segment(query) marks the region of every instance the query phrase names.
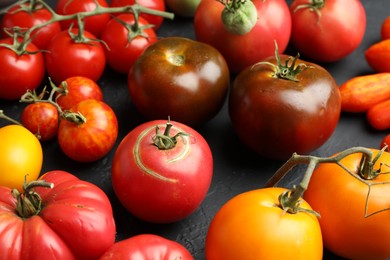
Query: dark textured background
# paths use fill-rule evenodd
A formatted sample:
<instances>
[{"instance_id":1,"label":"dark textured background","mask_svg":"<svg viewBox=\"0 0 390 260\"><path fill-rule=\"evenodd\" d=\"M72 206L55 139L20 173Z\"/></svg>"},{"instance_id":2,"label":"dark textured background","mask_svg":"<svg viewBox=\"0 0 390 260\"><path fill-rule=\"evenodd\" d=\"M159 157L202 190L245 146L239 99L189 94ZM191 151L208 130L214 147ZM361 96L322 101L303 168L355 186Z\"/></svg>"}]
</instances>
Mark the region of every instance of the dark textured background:
<instances>
[{"instance_id":1,"label":"dark textured background","mask_svg":"<svg viewBox=\"0 0 390 260\"><path fill-rule=\"evenodd\" d=\"M218 115L203 127L197 129L207 140L213 152L215 167L213 181L207 196L199 209L192 215L183 221L166 225L149 224L136 219L123 208L116 198L111 185L110 174L111 161L116 147L103 159L93 163L76 163L65 157L60 150L56 140L43 144L44 152L44 162L42 173L49 170L60 169L68 171L83 179L91 182L102 188L109 197L113 205L117 228L117 240L121 240L140 233L154 233L176 241L186 246L196 259L204 259L204 243L209 223L219 208L232 197L242 192L262 187L270 176L280 167L283 162L266 160L259 157L247 149L239 142L232 129L225 105ZM390 5L390 0L362 0L367 14L367 27L364 39L359 48L346 58L338 62L330 64L322 64L335 78L339 84L354 76L373 72L364 59L364 52L367 47L380 39L380 27L383 20L389 15ZM390 131L374 131L368 125L363 114L349 114L343 113L337 128L331 138L320 148L312 153L313 155L326 156L353 146L379 147L380 140ZM105 100L115 111L119 121L120 131L116 146L130 130L145 121L133 108L127 91L126 76L117 74L108 68L98 83L102 88ZM159 37L174 36L184 36L194 39L193 25L191 19L176 18L172 21L166 20L157 32ZM17 102L6 102L0 100L0 108L14 118L18 119L24 105ZM298 181L302 174L297 167L281 184L289 187ZM295 56L296 52L290 46L286 53ZM324 259L335 259L329 252L325 252ZM47 3L54 5L55 1L51 0ZM0 127L7 122L1 121Z\"/></svg>"}]
</instances>

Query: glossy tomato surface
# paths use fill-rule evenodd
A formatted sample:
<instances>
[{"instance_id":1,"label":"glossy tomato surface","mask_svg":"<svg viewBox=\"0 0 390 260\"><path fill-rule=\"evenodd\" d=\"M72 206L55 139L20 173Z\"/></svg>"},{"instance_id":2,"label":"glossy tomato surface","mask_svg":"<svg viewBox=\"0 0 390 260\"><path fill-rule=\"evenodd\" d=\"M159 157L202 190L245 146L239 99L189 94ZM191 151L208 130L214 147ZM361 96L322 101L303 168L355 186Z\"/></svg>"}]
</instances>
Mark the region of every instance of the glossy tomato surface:
<instances>
[{"instance_id":1,"label":"glossy tomato surface","mask_svg":"<svg viewBox=\"0 0 390 260\"><path fill-rule=\"evenodd\" d=\"M310 180L308 188L304 195L305 200L322 216L319 219L323 235L324 243L325 247L337 255L349 259L390 259L390 249L387 241L390 241L390 226L388 220L390 217L390 174L390 154L384 151L374 165L374 170L380 172L379 176L371 180L364 180L360 175L362 153L355 153L344 158L340 162L349 172L345 170L337 164L329 164L325 163L318 166L315 170ZM380 150L372 149L373 157L377 155Z\"/></svg>"},{"instance_id":2,"label":"glossy tomato surface","mask_svg":"<svg viewBox=\"0 0 390 260\"><path fill-rule=\"evenodd\" d=\"M192 260L194 259L186 248L182 245L176 242L157 235L151 234L140 234L118 242L109 248L98 260L121 259L137 259L160 260Z\"/></svg>"},{"instance_id":3,"label":"glossy tomato surface","mask_svg":"<svg viewBox=\"0 0 390 260\"><path fill-rule=\"evenodd\" d=\"M181 132L187 134L178 136L175 146L169 149L161 149L153 144L156 136L156 126L161 134L165 131L168 122L160 119L141 124L128 133L122 140L115 153L112 164L112 182L115 193L125 208L131 213L137 217L148 222L163 223L175 222L186 218L198 208L208 192L213 173L213 157L209 146L205 139L195 130L181 123L172 121L169 123L172 125L168 135L172 137Z\"/></svg>"},{"instance_id":4,"label":"glossy tomato surface","mask_svg":"<svg viewBox=\"0 0 390 260\"><path fill-rule=\"evenodd\" d=\"M34 198L40 197L41 206L35 215L24 215L18 209L17 199L13 197L11 189L0 185L0 246L1 256L6 259L96 259L100 256L114 243L116 229L110 202L105 193L98 187L88 182L79 179L70 173L62 171L50 171L41 176L39 180L48 182L53 184L53 188L45 187L37 187L30 190L30 195L34 194Z\"/></svg>"},{"instance_id":5,"label":"glossy tomato surface","mask_svg":"<svg viewBox=\"0 0 390 260\"><path fill-rule=\"evenodd\" d=\"M226 60L232 73L238 73L247 67L269 56L273 55L274 52L275 40L279 47L280 53L283 53L287 46L290 38L291 30L291 16L286 1L282 0L267 1L259 0L252 1L256 7L258 15L257 21L253 29L248 33L243 35L233 34L225 30L221 18L221 14L224 6L221 2L213 0L204 0L199 4L194 17L194 29L197 40L210 44L219 50Z\"/></svg>"},{"instance_id":6,"label":"glossy tomato surface","mask_svg":"<svg viewBox=\"0 0 390 260\"><path fill-rule=\"evenodd\" d=\"M236 133L242 142L248 147L262 156L275 159L287 159L295 152L302 154L308 153L320 147L333 133L337 125L340 116L341 106L340 92L333 77L323 68L316 64L297 60L296 65L303 63L308 67L298 74L295 81L275 77L275 71L270 63L260 63L241 72L235 79L229 97L229 115ZM276 59L272 57L264 60L273 64L277 64ZM281 56L282 64L286 61L287 56Z\"/></svg>"},{"instance_id":7,"label":"glossy tomato surface","mask_svg":"<svg viewBox=\"0 0 390 260\"><path fill-rule=\"evenodd\" d=\"M191 126L200 125L212 119L220 110L225 102L230 80L229 70L225 60L218 50L207 44L181 37L165 37L147 48L134 64L128 75L128 87L132 102L139 112L146 118L151 120L171 117L172 119Z\"/></svg>"}]
</instances>

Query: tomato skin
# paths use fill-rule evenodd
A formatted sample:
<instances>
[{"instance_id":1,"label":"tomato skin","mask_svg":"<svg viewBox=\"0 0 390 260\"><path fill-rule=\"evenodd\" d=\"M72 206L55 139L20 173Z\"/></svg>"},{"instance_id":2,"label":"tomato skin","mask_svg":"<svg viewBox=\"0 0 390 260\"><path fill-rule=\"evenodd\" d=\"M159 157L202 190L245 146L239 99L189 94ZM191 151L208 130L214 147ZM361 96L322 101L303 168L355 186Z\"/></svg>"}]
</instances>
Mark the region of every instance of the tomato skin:
<instances>
[{"instance_id":1,"label":"tomato skin","mask_svg":"<svg viewBox=\"0 0 390 260\"><path fill-rule=\"evenodd\" d=\"M248 191L240 194L231 199L221 207L214 217L209 227L206 238L205 254L208 260L262 259L266 260L281 259L322 259L323 249L321 230L317 218L314 214L301 212L294 214L286 213L280 208L278 198L280 194L287 189L274 187ZM311 209L310 205L302 199L301 207Z\"/></svg>"},{"instance_id":2,"label":"tomato skin","mask_svg":"<svg viewBox=\"0 0 390 260\"><path fill-rule=\"evenodd\" d=\"M390 72L390 66L388 62L390 58L390 39L386 39L388 40L383 40L371 45L365 52L365 58L367 62L375 71L379 73L382 72Z\"/></svg>"},{"instance_id":3,"label":"tomato skin","mask_svg":"<svg viewBox=\"0 0 390 260\"><path fill-rule=\"evenodd\" d=\"M67 83L68 94L58 96L56 99L57 104L61 107L62 110L68 110L78 103L84 100L89 99L93 99L103 101L103 95L102 91L100 87L96 82L89 78L81 76L73 76L75 77L70 77L65 80L66 85Z\"/></svg>"},{"instance_id":4,"label":"tomato skin","mask_svg":"<svg viewBox=\"0 0 390 260\"><path fill-rule=\"evenodd\" d=\"M106 63L103 46L99 42L95 41L91 43L76 43L69 35L68 30L63 30L52 38L48 46L48 51L44 55L47 72L54 83L58 84L62 81L73 76L84 76L96 81L100 78L104 71ZM95 39L97 38L87 31L84 31L84 36L91 39ZM70 31L77 36L78 28L74 28Z\"/></svg>"},{"instance_id":5,"label":"tomato skin","mask_svg":"<svg viewBox=\"0 0 390 260\"><path fill-rule=\"evenodd\" d=\"M247 67L265 58L274 54L275 46L275 40L278 44L280 53L283 53L287 46L290 38L291 30L291 16L286 2L282 0L269 1L257 0L252 1L257 8L259 18L254 28L248 33L244 35L237 35L230 33L225 30L221 20L221 14L224 7L220 2L213 0L202 0L195 13L194 22L195 35L197 40L210 44L219 50L225 58L229 66L230 71L234 73L238 73Z\"/></svg>"},{"instance_id":6,"label":"tomato skin","mask_svg":"<svg viewBox=\"0 0 390 260\"><path fill-rule=\"evenodd\" d=\"M71 108L70 111L75 113L79 112L86 118L86 122L79 125L70 121L62 119L59 126L58 133L58 140L61 150L70 158L76 161L83 162L92 162L100 159L106 155L111 150L115 143L118 133L118 122L114 111L104 102L92 99L88 99L80 102Z\"/></svg>"},{"instance_id":7,"label":"tomato skin","mask_svg":"<svg viewBox=\"0 0 390 260\"><path fill-rule=\"evenodd\" d=\"M390 16L389 16L382 22L381 31L381 38L382 40L389 39L390 39Z\"/></svg>"},{"instance_id":8,"label":"tomato skin","mask_svg":"<svg viewBox=\"0 0 390 260\"><path fill-rule=\"evenodd\" d=\"M386 210L367 217L365 217L365 205L368 194L368 186L362 182L357 177L357 173L361 160L361 154L358 153L348 156L340 162L354 174L352 175L344 170L339 166L335 164L321 164L315 169L310 181L308 188L304 194L304 198L321 216L319 220L321 226L325 247L334 253L342 257L349 259L389 259L390 255L390 249L387 241L390 241L390 229L388 224L388 220L390 216L390 211ZM389 209L390 195L390 186L387 184L372 186L369 197L368 214L385 209ZM388 152L384 152L376 163L374 169L378 169L381 162L381 173L376 179L367 182L372 184L390 181L389 171L390 155ZM374 158L377 155L378 149L372 149Z\"/></svg>"},{"instance_id":9,"label":"tomato skin","mask_svg":"<svg viewBox=\"0 0 390 260\"><path fill-rule=\"evenodd\" d=\"M22 125L32 132L40 141L47 141L53 139L57 134L59 122L59 117L57 108L52 104L44 102L39 102L35 103L29 104L23 109L21 116L21 121Z\"/></svg>"},{"instance_id":10,"label":"tomato skin","mask_svg":"<svg viewBox=\"0 0 390 260\"><path fill-rule=\"evenodd\" d=\"M79 12L92 11L96 9L96 5L95 1L96 1L103 7L107 7L109 6L106 0L80 0L75 1L71 0L58 0L55 7L55 11L59 14L63 15L74 14ZM85 17L84 22L85 30L91 33L96 37L100 37L101 31L105 25L110 19L110 13L101 14L92 16ZM71 25L78 28L77 19L72 19L68 20L61 21L61 28L64 30L68 29Z\"/></svg>"},{"instance_id":11,"label":"tomato skin","mask_svg":"<svg viewBox=\"0 0 390 260\"><path fill-rule=\"evenodd\" d=\"M45 65L43 56L40 52L33 54L24 54L20 56L13 51L0 45L0 99L13 100L19 100L22 95L28 90L34 90L40 86L45 74ZM31 42L27 47L27 52L37 52L38 48ZM13 39L9 37L8 38L0 39L0 44L13 44Z\"/></svg>"},{"instance_id":12,"label":"tomato skin","mask_svg":"<svg viewBox=\"0 0 390 260\"><path fill-rule=\"evenodd\" d=\"M168 260L173 259L188 260L192 260L194 259L186 248L180 244L175 241L167 239L163 237L157 235L151 234L140 234L118 242L108 249L98 260L121 259L136 259L141 257L142 259L159 260Z\"/></svg>"},{"instance_id":13,"label":"tomato skin","mask_svg":"<svg viewBox=\"0 0 390 260\"><path fill-rule=\"evenodd\" d=\"M213 171L213 160L210 148L204 138L193 129L178 122L171 121L172 127L170 136L172 136L179 132L184 132L190 135L179 137L174 148L167 150L160 150L153 143L152 139L156 132L157 125L163 133L166 127L166 120L157 120L144 123L130 131L122 140L115 153L112 164L112 182L115 193L125 208L135 216L145 221L157 223L168 223L182 220L194 212L200 205L207 193L211 182Z\"/></svg>"},{"instance_id":14,"label":"tomato skin","mask_svg":"<svg viewBox=\"0 0 390 260\"><path fill-rule=\"evenodd\" d=\"M338 87L333 78L325 69L313 63L298 60L296 64L304 63L309 67L298 75L298 81L285 80L273 77L274 72L270 64L258 64L241 72L234 80L230 93L228 106L230 119L239 138L245 145L262 156L274 159L288 159L294 152L305 154L318 148L330 137L337 125L340 116L341 106L341 100ZM272 57L266 60L276 65L276 59ZM281 60L283 65L287 57L282 55Z\"/></svg>"},{"instance_id":15,"label":"tomato skin","mask_svg":"<svg viewBox=\"0 0 390 260\"><path fill-rule=\"evenodd\" d=\"M153 28L143 29L144 36L140 35L134 38L129 41L128 38L129 33L128 29L116 20L118 19L130 25L134 25L134 15L130 14L123 14L116 17L117 19L114 18L109 21L103 29L101 37L101 40L105 42L108 48L104 45L104 49L107 62L110 67L116 71L125 74L127 74L134 63L147 47L158 40L156 33ZM144 26L149 24L146 20L139 16L138 21L139 26Z\"/></svg>"},{"instance_id":16,"label":"tomato skin","mask_svg":"<svg viewBox=\"0 0 390 260\"><path fill-rule=\"evenodd\" d=\"M110 202L104 192L96 186L88 182L79 179L68 172L60 171L50 171L41 176L39 180L45 180L54 184L54 188L35 188L36 192L41 196L43 208L38 215L23 219L15 212L16 200L11 193L11 189L0 185L0 219L0 250L4 259L96 259L115 242L115 223Z\"/></svg>"},{"instance_id":17,"label":"tomato skin","mask_svg":"<svg viewBox=\"0 0 390 260\"><path fill-rule=\"evenodd\" d=\"M1 19L0 28L11 28L17 26L21 28L30 28L36 25L44 23L48 21L52 18L52 14L46 8L42 7L37 9L30 10L30 12L19 10L21 11L16 11L21 8L21 5L16 5L8 10ZM54 22L33 32L31 35L32 39L32 43L40 49L45 49L48 43L53 36L61 31L61 27L59 22ZM3 38L8 36L5 31L1 29L0 33ZM24 4L23 6L27 7L29 4Z\"/></svg>"},{"instance_id":18,"label":"tomato skin","mask_svg":"<svg viewBox=\"0 0 390 260\"><path fill-rule=\"evenodd\" d=\"M170 116L180 122L192 126L200 125L212 119L221 109L225 101L230 81L229 69L222 55L212 46L186 38L178 37L166 37L148 47L134 64L128 75L128 87L132 102L139 112L146 118L150 120L166 118Z\"/></svg>"},{"instance_id":19,"label":"tomato skin","mask_svg":"<svg viewBox=\"0 0 390 260\"><path fill-rule=\"evenodd\" d=\"M359 46L363 39L366 28L366 12L360 0L330 0L324 1L324 7L317 9L321 14L320 18L316 12L308 8L303 8L297 9L298 6L309 4L310 0L294 0L290 6L292 18L292 28L291 41L301 54L307 58L322 62L334 62L340 60L350 54Z\"/></svg>"},{"instance_id":20,"label":"tomato skin","mask_svg":"<svg viewBox=\"0 0 390 260\"><path fill-rule=\"evenodd\" d=\"M22 126L18 125L8 125L0 128L0 137L1 141L0 154L1 161L0 174L0 186L18 189L20 192L26 177L27 182L28 181L36 180L40 174L43 161L43 154L42 147L39 141L29 130Z\"/></svg>"}]
</instances>

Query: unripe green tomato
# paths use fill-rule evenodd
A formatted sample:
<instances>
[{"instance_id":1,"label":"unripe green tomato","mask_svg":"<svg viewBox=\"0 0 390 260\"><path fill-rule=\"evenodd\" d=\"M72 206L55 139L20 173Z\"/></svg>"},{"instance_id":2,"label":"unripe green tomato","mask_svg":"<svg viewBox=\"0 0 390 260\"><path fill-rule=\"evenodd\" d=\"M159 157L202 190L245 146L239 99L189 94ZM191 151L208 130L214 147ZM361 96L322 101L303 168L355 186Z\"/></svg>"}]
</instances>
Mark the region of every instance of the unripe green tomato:
<instances>
[{"instance_id":1,"label":"unripe green tomato","mask_svg":"<svg viewBox=\"0 0 390 260\"><path fill-rule=\"evenodd\" d=\"M193 17L196 10L201 0L165 0L166 4L170 11L180 16L187 17Z\"/></svg>"}]
</instances>

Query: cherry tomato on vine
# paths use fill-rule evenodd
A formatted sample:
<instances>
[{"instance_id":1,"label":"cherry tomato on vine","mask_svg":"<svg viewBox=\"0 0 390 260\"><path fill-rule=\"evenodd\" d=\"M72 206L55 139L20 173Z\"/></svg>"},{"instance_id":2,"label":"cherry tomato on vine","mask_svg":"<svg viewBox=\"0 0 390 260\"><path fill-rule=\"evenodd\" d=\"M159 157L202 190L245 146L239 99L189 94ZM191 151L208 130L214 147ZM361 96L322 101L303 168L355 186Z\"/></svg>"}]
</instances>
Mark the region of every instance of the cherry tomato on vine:
<instances>
[{"instance_id":1,"label":"cherry tomato on vine","mask_svg":"<svg viewBox=\"0 0 390 260\"><path fill-rule=\"evenodd\" d=\"M304 194L304 198L320 216L319 220L322 231L325 247L334 253L346 259L390 259L390 248L388 243L390 236L389 220L390 216L390 174L390 153L383 152L374 164L372 173L379 176L362 177L367 174L362 170L362 153L356 153L349 155L340 161L345 169L336 164L321 164L314 171L307 189ZM374 157L378 156L379 150L371 148Z\"/></svg>"},{"instance_id":2,"label":"cherry tomato on vine","mask_svg":"<svg viewBox=\"0 0 390 260\"><path fill-rule=\"evenodd\" d=\"M45 66L43 54L39 50L33 43L27 45L26 51L31 53L18 54L14 51L4 46L0 46L0 99L13 100L19 100L24 93L28 90L34 90L39 87L43 80L45 73ZM14 41L12 38L8 37L9 38L0 39L0 44L12 45Z\"/></svg>"},{"instance_id":3,"label":"cherry tomato on vine","mask_svg":"<svg viewBox=\"0 0 390 260\"><path fill-rule=\"evenodd\" d=\"M302 55L314 60L324 62L335 62L345 57L354 51L361 43L365 33L366 27L366 12L360 0L335 0L331 1L319 0L294 0L290 6L292 18L292 28L291 41Z\"/></svg>"},{"instance_id":4,"label":"cherry tomato on vine","mask_svg":"<svg viewBox=\"0 0 390 260\"><path fill-rule=\"evenodd\" d=\"M32 132L40 141L47 141L53 139L57 134L59 122L59 117L57 108L52 104L45 102L38 102L29 104L22 110L21 117L21 121L22 125Z\"/></svg>"},{"instance_id":5,"label":"cherry tomato on vine","mask_svg":"<svg viewBox=\"0 0 390 260\"><path fill-rule=\"evenodd\" d=\"M77 27L70 30L64 30L53 37L48 45L48 51L44 53L46 67L48 75L49 75L54 83L58 84L62 81L74 76L84 76L96 81L100 78L104 71L106 62L103 46L97 40L97 38L85 30L81 38ZM87 42L84 41L88 38Z\"/></svg>"},{"instance_id":6,"label":"cherry tomato on vine","mask_svg":"<svg viewBox=\"0 0 390 260\"><path fill-rule=\"evenodd\" d=\"M100 39L105 42L104 48L107 62L110 67L116 71L124 74L128 73L132 65L148 46L158 41L155 30L152 28L142 28L145 26L149 25L149 22L141 17L137 18L139 19L136 27L133 14L122 14L110 20L103 29ZM123 22L128 25L123 25Z\"/></svg>"},{"instance_id":7,"label":"cherry tomato on vine","mask_svg":"<svg viewBox=\"0 0 390 260\"><path fill-rule=\"evenodd\" d=\"M81 114L86 119L82 120L78 119L74 120L61 119L58 131L58 140L61 150L70 158L76 161L83 162L92 162L100 159L106 155L111 150L114 145L118 135L118 124L116 116L112 108L105 103L104 102L92 99L88 99L78 103L70 109L70 112Z\"/></svg>"},{"instance_id":8,"label":"cherry tomato on vine","mask_svg":"<svg viewBox=\"0 0 390 260\"><path fill-rule=\"evenodd\" d=\"M59 14L66 15L95 10L96 8L96 2L103 7L108 7L109 5L106 0L76 0L78 1L70 0L58 0L55 7L55 11ZM96 37L100 37L101 31L105 25L110 19L110 15L108 12L103 14L89 16L84 18L84 29L91 33ZM77 20L72 18L71 20L67 20L61 21L61 26L63 30L68 29L71 25L74 27L78 27Z\"/></svg>"},{"instance_id":9,"label":"cherry tomato on vine","mask_svg":"<svg viewBox=\"0 0 390 260\"><path fill-rule=\"evenodd\" d=\"M323 246L320 226L316 215L306 212L301 211L296 213L285 212L279 205L279 196L287 189L274 187L248 191L235 196L220 208L212 220L209 227L206 238L205 251L207 260L245 260L258 259L271 260L278 259L321 260L323 255ZM301 207L311 211L310 205L302 199Z\"/></svg>"},{"instance_id":10,"label":"cherry tomato on vine","mask_svg":"<svg viewBox=\"0 0 390 260\"><path fill-rule=\"evenodd\" d=\"M198 208L208 192L213 173L213 160L210 148L205 139L195 130L181 123L172 121L167 123L163 120L154 120L142 124L130 131L122 140L115 153L112 164L112 182L115 193L124 207L135 216L145 221L157 223L168 223L181 220L189 216Z\"/></svg>"}]
</instances>

